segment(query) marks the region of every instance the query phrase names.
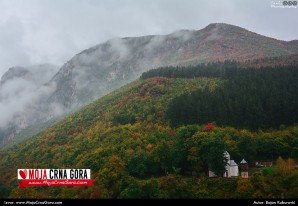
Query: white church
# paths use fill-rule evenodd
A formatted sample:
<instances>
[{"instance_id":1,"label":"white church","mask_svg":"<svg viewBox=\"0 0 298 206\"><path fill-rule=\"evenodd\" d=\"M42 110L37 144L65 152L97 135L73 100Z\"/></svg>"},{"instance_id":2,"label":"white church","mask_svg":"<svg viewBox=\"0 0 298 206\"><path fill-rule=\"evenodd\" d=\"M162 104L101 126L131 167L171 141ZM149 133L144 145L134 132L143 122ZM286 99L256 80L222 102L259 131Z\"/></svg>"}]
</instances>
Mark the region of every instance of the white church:
<instances>
[{"instance_id":1,"label":"white church","mask_svg":"<svg viewBox=\"0 0 298 206\"><path fill-rule=\"evenodd\" d=\"M223 173L223 177L235 177L239 176L239 172L238 165L234 160L231 160L230 155L226 150L224 153L225 158L226 156L227 161L227 165L225 166L226 170L224 174ZM209 177L216 177L216 176L210 169L209 172Z\"/></svg>"}]
</instances>

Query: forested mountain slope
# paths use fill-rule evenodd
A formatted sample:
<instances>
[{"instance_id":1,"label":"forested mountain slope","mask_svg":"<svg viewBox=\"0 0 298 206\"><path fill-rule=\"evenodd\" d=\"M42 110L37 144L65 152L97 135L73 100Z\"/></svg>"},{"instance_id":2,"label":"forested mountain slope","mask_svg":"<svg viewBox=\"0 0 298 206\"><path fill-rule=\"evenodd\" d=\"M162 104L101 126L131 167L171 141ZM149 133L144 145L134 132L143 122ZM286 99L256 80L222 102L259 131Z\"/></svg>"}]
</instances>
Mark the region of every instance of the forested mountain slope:
<instances>
[{"instance_id":1,"label":"forested mountain slope","mask_svg":"<svg viewBox=\"0 0 298 206\"><path fill-rule=\"evenodd\" d=\"M283 41L260 35L240 27L221 23L213 23L200 30L182 30L166 35L118 38L107 41L85 50L76 55L63 65L50 81L48 81L34 99L42 99L42 101L33 102L28 102L30 113L17 113L18 121L6 121L7 126L0 128L0 147L30 137L35 131L39 131L46 126L51 124L55 119L68 113L76 110L82 106L138 78L142 73L151 69L166 66L186 66L218 61L233 60L241 62L250 65L257 65L262 64L266 65L268 61L263 62L258 59L275 58L279 58L278 62L288 62L288 57L295 55L297 60L298 46L297 41ZM269 65L275 65L276 63L269 62ZM28 132L33 127L35 129Z\"/></svg>"},{"instance_id":2,"label":"forested mountain slope","mask_svg":"<svg viewBox=\"0 0 298 206\"><path fill-rule=\"evenodd\" d=\"M171 125L167 113L175 99L194 94L200 96L202 91L205 98L209 98L225 87L236 77L242 78L237 69L230 68L230 78L216 77L205 78L198 65L198 77L182 78L178 76L174 78L156 77L135 81L93 102L27 141L0 152L0 167L2 175L0 181L0 197L55 198L270 198L297 198L298 180L296 170L278 170L272 173L257 173L251 176L249 180L244 180L240 178L228 179L219 178L211 179L207 178L208 166L222 162L221 155L225 150L229 151L234 160L239 163L243 157L250 163L260 160L268 160L273 161L280 157L298 159L298 128L295 121L276 129L271 129L252 131L243 129L240 121L236 128L215 125L214 130L206 130L205 126L208 122L195 121L188 123L189 119L185 116L180 126ZM31 187L21 190L17 188L16 172L18 168L90 168L92 172L92 177L95 181L95 187ZM297 75L297 71L290 68L263 69L271 77L276 75L276 91L284 91L283 78ZM261 78L263 74L251 72L250 80ZM287 84L286 88L290 90L295 88L295 84ZM291 92L283 94L288 98L296 96ZM220 102L214 101L212 107L217 108ZM270 82L270 78L264 78L263 83ZM207 106L198 101L192 104ZM235 97L244 95L242 90ZM262 85L250 85L257 88ZM187 104L188 99L184 98Z\"/></svg>"}]
</instances>

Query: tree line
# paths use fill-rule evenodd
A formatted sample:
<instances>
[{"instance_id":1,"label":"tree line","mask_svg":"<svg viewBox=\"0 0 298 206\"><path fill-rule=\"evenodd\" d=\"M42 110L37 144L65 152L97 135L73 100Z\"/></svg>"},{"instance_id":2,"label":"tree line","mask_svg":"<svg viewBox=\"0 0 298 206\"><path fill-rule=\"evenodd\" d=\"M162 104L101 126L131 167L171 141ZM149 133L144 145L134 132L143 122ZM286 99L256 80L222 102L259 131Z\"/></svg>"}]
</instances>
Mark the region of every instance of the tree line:
<instances>
[{"instance_id":1,"label":"tree line","mask_svg":"<svg viewBox=\"0 0 298 206\"><path fill-rule=\"evenodd\" d=\"M204 124L208 122L215 122L219 125L230 126L241 128L253 129L254 130L268 128L277 128L284 125L289 125L298 122L298 71L297 66L290 66L268 67L257 69L249 68L245 69L237 67L237 63L229 62L224 64L213 64L194 67L172 67L162 68L153 72L144 74L143 78L148 75L152 75L155 73L159 75L186 78L202 76L215 77L219 77L226 80L224 84L212 91L208 89L200 90L195 91L189 94L187 93L173 99L166 112L166 119L174 126L190 124Z\"/></svg>"}]
</instances>

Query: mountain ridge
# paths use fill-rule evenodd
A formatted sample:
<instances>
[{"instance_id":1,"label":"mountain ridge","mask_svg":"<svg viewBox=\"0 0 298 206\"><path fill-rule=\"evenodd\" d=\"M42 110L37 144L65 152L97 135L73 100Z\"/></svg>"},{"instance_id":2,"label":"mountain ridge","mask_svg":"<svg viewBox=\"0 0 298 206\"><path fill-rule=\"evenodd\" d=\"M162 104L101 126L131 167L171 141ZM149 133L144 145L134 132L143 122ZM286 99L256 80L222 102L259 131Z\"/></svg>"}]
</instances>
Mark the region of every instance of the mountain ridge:
<instances>
[{"instance_id":1,"label":"mountain ridge","mask_svg":"<svg viewBox=\"0 0 298 206\"><path fill-rule=\"evenodd\" d=\"M258 58L280 56L282 52L281 50L275 54L269 51L268 55L264 54L264 51L257 55L256 54L258 50L252 48L249 58L241 56L241 50L240 53L240 57L237 57L237 51L233 51L235 55L225 56L221 55L229 52L222 51L231 49L232 48L221 42L217 43L216 48L205 57L204 49L208 49L208 43L219 40L213 30L218 31L218 26L220 31L234 30L241 31L235 34L239 35L248 33L247 38L254 39L255 35L263 39L269 38L232 25L213 23L200 30L183 32L180 31L172 33L168 35L161 35L153 36L153 35L138 37L126 37L109 40L103 43L82 51L64 65L61 69L62 73L67 74L72 70L75 69L74 62L79 58L84 59L84 56L89 56L99 51L102 51L110 54L114 58L110 58L107 56L99 56L98 62L110 63L106 66L110 73L104 74L108 80L112 80L116 79L120 81L124 79L127 75L122 71L128 64L130 68L126 68L137 75L139 75L148 68L151 68L165 66L172 66L182 64L194 64L208 62L229 60L244 61L248 59L254 59ZM152 51L152 50L161 58L152 57L150 63L147 61L139 61L145 56L149 59ZM295 54L298 49L284 48L283 55ZM269 42L276 41L275 46L288 47L282 44L287 42L286 41L276 40L271 37ZM95 65L90 65L90 59L88 59L86 64L81 64L80 70L87 64L89 68ZM137 56L128 56L132 49L136 49ZM184 55L178 55L177 59L173 55L185 47L184 51L180 51ZM194 39L201 38L204 40L197 45L198 41L189 41L193 37ZM144 69L138 70L138 64L142 63ZM134 48L135 44L142 48ZM115 49L116 54L110 51ZM223 36L224 39L232 37ZM241 46L236 45L238 50ZM179 44L174 45L178 40ZM186 41L186 45L178 45L185 43ZM166 46L166 49L161 48ZM93 71L97 76L96 71ZM158 44L161 44L160 48Z\"/></svg>"},{"instance_id":2,"label":"mountain ridge","mask_svg":"<svg viewBox=\"0 0 298 206\"><path fill-rule=\"evenodd\" d=\"M37 107L36 111L32 111L31 118L22 117L26 120L26 125L39 121L43 122L49 120L59 114L68 113L75 110L112 91L136 79L144 72L150 69L165 66L184 66L217 61L233 60L242 62L250 60L298 54L298 45L295 40L289 42L273 39L247 30L240 27L221 23L213 23L200 30L182 30L166 35L152 35L140 37L128 37L112 39L84 50L76 55L64 64L54 76L44 86L45 93L42 103ZM9 136L14 138L16 131L10 130ZM4 135L0 135L0 139L7 140L8 135ZM14 127L18 127L18 124L11 123Z\"/></svg>"}]
</instances>

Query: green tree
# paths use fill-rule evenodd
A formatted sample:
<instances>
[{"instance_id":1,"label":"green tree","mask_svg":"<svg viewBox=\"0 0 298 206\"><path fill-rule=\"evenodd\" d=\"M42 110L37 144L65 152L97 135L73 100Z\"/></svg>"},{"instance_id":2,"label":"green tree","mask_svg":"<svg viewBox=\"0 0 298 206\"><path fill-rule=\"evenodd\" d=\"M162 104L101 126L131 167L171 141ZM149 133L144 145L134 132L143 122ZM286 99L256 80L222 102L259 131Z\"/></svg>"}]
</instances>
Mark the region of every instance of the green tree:
<instances>
[{"instance_id":1,"label":"green tree","mask_svg":"<svg viewBox=\"0 0 298 206\"><path fill-rule=\"evenodd\" d=\"M208 164L210 168L209 169L214 172L217 176L222 176L226 170L225 165L226 167L227 163L228 160L225 154L226 145L223 139L215 136L209 140L209 142L207 146L209 151L208 152L208 156L207 158Z\"/></svg>"},{"instance_id":2,"label":"green tree","mask_svg":"<svg viewBox=\"0 0 298 206\"><path fill-rule=\"evenodd\" d=\"M133 176L142 178L148 175L147 161L147 157L145 152L143 151L141 151L137 153L128 161L127 166L127 168L129 172L129 174Z\"/></svg>"},{"instance_id":3,"label":"green tree","mask_svg":"<svg viewBox=\"0 0 298 206\"><path fill-rule=\"evenodd\" d=\"M173 148L172 157L173 167L177 168L181 168L181 172L184 173L190 169L190 166L188 160L187 162L187 157L189 148L188 148L186 143L188 139L192 137L198 130L198 126L192 125L188 125L190 126L184 126L179 128L177 132L175 144L174 143Z\"/></svg>"},{"instance_id":4,"label":"green tree","mask_svg":"<svg viewBox=\"0 0 298 206\"><path fill-rule=\"evenodd\" d=\"M213 132L200 132L196 133L193 137L187 140L188 154L187 159L190 163L192 169L199 172L203 172L208 170L208 166L217 176L222 176L225 171L225 167L227 162L227 160L224 155L227 146L224 140L224 137L222 133L218 133L216 130Z\"/></svg>"},{"instance_id":5,"label":"green tree","mask_svg":"<svg viewBox=\"0 0 298 206\"><path fill-rule=\"evenodd\" d=\"M237 198L252 198L253 193L254 189L252 184L251 183L249 179L243 179L239 178L237 182L236 195Z\"/></svg>"},{"instance_id":6,"label":"green tree","mask_svg":"<svg viewBox=\"0 0 298 206\"><path fill-rule=\"evenodd\" d=\"M287 165L285 160L283 158L279 156L277 160L276 161L277 172L281 174L285 174L287 169Z\"/></svg>"}]
</instances>

